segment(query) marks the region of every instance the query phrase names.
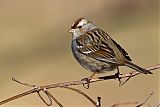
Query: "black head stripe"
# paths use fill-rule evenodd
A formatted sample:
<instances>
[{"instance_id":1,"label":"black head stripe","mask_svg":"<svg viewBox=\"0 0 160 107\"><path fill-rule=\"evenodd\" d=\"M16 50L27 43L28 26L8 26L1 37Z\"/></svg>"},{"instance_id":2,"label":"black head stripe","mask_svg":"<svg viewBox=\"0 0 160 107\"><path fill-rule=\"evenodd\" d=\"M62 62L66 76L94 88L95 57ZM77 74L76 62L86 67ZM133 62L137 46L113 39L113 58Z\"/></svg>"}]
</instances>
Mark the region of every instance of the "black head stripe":
<instances>
[{"instance_id":1,"label":"black head stripe","mask_svg":"<svg viewBox=\"0 0 160 107\"><path fill-rule=\"evenodd\" d=\"M82 19L83 19L85 18L81 18L77 19L71 27L71 29L73 29L77 28L77 26Z\"/></svg>"}]
</instances>

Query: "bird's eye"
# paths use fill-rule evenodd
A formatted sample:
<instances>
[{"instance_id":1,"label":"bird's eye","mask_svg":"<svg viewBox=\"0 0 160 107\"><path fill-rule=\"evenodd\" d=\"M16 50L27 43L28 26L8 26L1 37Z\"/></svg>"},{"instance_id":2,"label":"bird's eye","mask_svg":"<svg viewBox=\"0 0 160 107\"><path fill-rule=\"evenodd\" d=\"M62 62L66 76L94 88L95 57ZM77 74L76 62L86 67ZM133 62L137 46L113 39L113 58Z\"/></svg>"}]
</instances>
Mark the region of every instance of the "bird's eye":
<instances>
[{"instance_id":1,"label":"bird's eye","mask_svg":"<svg viewBox=\"0 0 160 107\"><path fill-rule=\"evenodd\" d=\"M78 26L79 29L83 27L82 26Z\"/></svg>"}]
</instances>

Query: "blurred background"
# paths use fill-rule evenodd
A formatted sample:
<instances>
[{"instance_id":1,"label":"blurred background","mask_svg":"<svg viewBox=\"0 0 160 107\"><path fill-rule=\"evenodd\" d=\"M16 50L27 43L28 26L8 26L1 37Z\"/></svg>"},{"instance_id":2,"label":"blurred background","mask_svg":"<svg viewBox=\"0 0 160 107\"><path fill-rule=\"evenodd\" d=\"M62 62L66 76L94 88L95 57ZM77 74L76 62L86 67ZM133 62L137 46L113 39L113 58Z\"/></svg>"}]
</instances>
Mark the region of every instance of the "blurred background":
<instances>
[{"instance_id":1,"label":"blurred background","mask_svg":"<svg viewBox=\"0 0 160 107\"><path fill-rule=\"evenodd\" d=\"M0 88L0 100L2 100L30 89L29 87L23 86L16 83L11 80L12 77L29 84L44 85L54 83L76 80L80 80L91 75L92 73L82 68L73 57L71 50L71 35L67 32L75 20L80 17L84 17L91 21L109 34L128 52L134 63L135 63L143 67L148 67L155 64L158 64L159 60L159 47L158 4L158 0L100 0L98 1L84 0L13 0L1 0L0 3ZM159 74L156 70L153 75L140 75L135 77L130 80L123 86L119 88L117 80L113 80L102 82L93 83L88 91L81 86L74 86L74 87L82 90L94 99L98 96L102 96L102 106L108 107L115 103L135 101L142 102L153 90L155 93L151 98L149 102L151 106L158 103L159 97ZM57 99L66 107L92 107L92 104L82 96L69 90L57 88L50 90ZM45 107L45 106L36 94L32 94L1 106L4 107ZM122 73L131 71L131 69L122 66L119 71ZM106 73L102 75L114 74L116 71L114 72ZM56 104L52 105L55 107ZM100 74L96 76L101 76Z\"/></svg>"}]
</instances>

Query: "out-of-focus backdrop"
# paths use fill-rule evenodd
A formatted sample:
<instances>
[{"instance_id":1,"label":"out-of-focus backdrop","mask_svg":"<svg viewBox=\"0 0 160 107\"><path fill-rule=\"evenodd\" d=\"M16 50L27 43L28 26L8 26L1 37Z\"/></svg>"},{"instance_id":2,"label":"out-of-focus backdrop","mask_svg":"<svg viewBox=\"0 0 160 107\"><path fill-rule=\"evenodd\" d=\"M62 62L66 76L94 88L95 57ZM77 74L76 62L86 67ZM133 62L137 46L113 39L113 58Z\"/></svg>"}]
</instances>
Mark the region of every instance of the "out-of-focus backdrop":
<instances>
[{"instance_id":1,"label":"out-of-focus backdrop","mask_svg":"<svg viewBox=\"0 0 160 107\"><path fill-rule=\"evenodd\" d=\"M1 0L0 3L0 90L0 100L2 100L19 93L29 90L31 88L17 84L10 79L14 77L21 81L31 84L42 85L67 81L80 80L91 75L92 73L82 68L75 60L71 52L71 35L67 31L75 20L80 17L84 17L93 22L109 34L120 44L125 48L135 63L143 67L148 67L158 63L159 38L158 37L158 0L123 0L119 1L115 0L101 0L97 1L85 0ZM115 103L135 101L143 101L153 90L155 93L149 102L152 106L157 103L159 98L158 94L159 90L159 81L158 83L159 73L155 71L153 75L143 75L143 74L133 78L123 86L119 88L117 79L103 82L93 83L88 91L81 86L73 86L76 88L80 89L89 95L94 99L98 96L102 96L102 106L108 107ZM56 98L66 107L92 107L90 102L80 95L71 91L65 89L61 89L52 89L51 91ZM3 105L2 107L44 107L44 105L37 95L33 94ZM120 72L122 73L131 71L132 70L121 66ZM113 74L116 72L104 73L103 75Z\"/></svg>"}]
</instances>

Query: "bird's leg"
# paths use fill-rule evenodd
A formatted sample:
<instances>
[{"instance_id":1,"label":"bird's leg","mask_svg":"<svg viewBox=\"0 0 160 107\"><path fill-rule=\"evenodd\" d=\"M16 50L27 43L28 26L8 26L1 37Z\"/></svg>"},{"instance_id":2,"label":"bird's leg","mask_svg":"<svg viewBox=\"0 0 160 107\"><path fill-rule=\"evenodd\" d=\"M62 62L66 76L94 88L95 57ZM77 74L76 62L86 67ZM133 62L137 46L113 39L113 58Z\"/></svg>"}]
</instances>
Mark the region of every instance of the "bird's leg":
<instances>
[{"instance_id":1,"label":"bird's leg","mask_svg":"<svg viewBox=\"0 0 160 107\"><path fill-rule=\"evenodd\" d=\"M119 75L120 75L119 68L117 65L117 74L116 72L115 76L116 74L119 82L119 86L121 86L121 77Z\"/></svg>"},{"instance_id":2,"label":"bird's leg","mask_svg":"<svg viewBox=\"0 0 160 107\"><path fill-rule=\"evenodd\" d=\"M96 73L95 71L89 78L90 79L92 79Z\"/></svg>"},{"instance_id":3,"label":"bird's leg","mask_svg":"<svg viewBox=\"0 0 160 107\"><path fill-rule=\"evenodd\" d=\"M90 81L94 76L96 73L95 71L91 76L88 77L90 78L86 78L82 79L82 81L86 81L85 85L84 83L83 86L84 88L89 89L90 85Z\"/></svg>"}]
</instances>

